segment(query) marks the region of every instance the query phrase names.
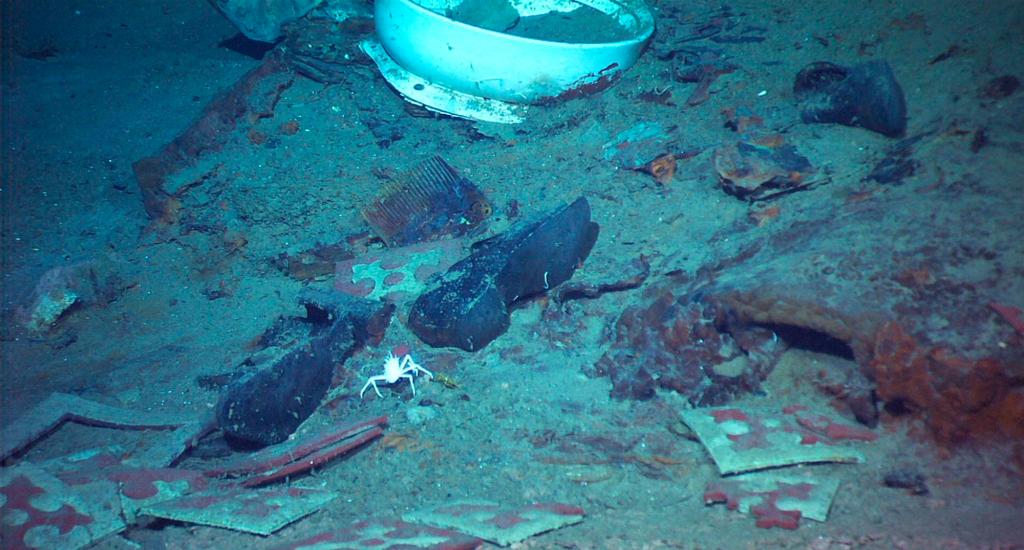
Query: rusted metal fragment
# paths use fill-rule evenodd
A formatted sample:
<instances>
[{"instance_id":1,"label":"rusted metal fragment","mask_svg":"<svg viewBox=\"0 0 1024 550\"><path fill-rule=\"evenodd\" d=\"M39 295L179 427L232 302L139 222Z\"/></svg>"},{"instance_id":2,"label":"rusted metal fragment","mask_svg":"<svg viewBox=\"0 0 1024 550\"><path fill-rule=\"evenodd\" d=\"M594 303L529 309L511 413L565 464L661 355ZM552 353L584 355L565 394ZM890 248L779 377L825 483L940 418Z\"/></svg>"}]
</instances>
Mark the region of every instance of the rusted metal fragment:
<instances>
[{"instance_id":1,"label":"rusted metal fragment","mask_svg":"<svg viewBox=\"0 0 1024 550\"><path fill-rule=\"evenodd\" d=\"M647 288L648 305L628 308L616 322L616 340L610 349L595 365L590 374L611 377L613 385L612 397L647 399L654 397L656 387L679 392L695 406L708 406L724 404L737 395L757 391L784 348L767 328L739 322L733 313L718 300L700 293L677 293L672 282Z\"/></svg>"},{"instance_id":2,"label":"rusted metal fragment","mask_svg":"<svg viewBox=\"0 0 1024 550\"><path fill-rule=\"evenodd\" d=\"M258 67L248 72L231 88L212 101L194 123L157 153L135 162L133 168L147 214L157 223L174 224L181 218L182 200L191 188L203 184L210 173L216 172L216 166L202 171L203 175L182 185L169 186L170 177L201 162L208 153L219 150L235 130L250 125L257 120L271 116L282 93L291 85L293 77L277 53L271 52Z\"/></svg>"}]
</instances>

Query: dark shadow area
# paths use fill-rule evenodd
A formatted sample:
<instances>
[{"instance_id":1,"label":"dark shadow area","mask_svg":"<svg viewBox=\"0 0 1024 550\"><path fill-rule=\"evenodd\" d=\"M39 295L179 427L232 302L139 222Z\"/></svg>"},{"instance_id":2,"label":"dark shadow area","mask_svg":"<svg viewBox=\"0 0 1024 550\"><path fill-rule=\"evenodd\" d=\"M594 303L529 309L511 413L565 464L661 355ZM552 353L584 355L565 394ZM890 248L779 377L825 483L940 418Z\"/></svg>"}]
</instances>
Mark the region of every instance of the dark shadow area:
<instances>
[{"instance_id":1,"label":"dark shadow area","mask_svg":"<svg viewBox=\"0 0 1024 550\"><path fill-rule=\"evenodd\" d=\"M907 401L903 399L896 399L884 403L884 410L889 414L893 416L901 416L913 413L913 409Z\"/></svg>"},{"instance_id":2,"label":"dark shadow area","mask_svg":"<svg viewBox=\"0 0 1024 550\"><path fill-rule=\"evenodd\" d=\"M855 360L854 352L850 346L843 341L824 332L794 325L782 324L770 324L765 326L776 333L779 337L792 347L809 351L837 356L851 361Z\"/></svg>"},{"instance_id":3,"label":"dark shadow area","mask_svg":"<svg viewBox=\"0 0 1024 550\"><path fill-rule=\"evenodd\" d=\"M218 42L218 47L230 50L254 59L259 60L263 58L266 53L276 47L278 42L270 43L260 41L252 40L246 37L242 33L238 33L231 37Z\"/></svg>"}]
</instances>

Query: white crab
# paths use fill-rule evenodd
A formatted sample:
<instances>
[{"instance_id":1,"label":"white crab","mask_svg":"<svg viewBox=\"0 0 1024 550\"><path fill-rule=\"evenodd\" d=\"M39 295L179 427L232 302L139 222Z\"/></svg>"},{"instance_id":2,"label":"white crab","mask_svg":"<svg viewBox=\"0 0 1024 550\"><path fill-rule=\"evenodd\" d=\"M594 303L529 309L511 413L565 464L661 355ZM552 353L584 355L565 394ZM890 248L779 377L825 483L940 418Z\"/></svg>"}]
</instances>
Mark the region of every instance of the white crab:
<instances>
[{"instance_id":1,"label":"white crab","mask_svg":"<svg viewBox=\"0 0 1024 550\"><path fill-rule=\"evenodd\" d=\"M392 384L398 381L402 378L408 379L414 395L416 393L412 375L422 372L432 379L433 375L432 373L415 362L409 354L405 354L401 359L390 353L384 362L384 374L369 377L360 394L360 399L371 385L378 397L383 397L378 388L377 382L383 382L387 384Z\"/></svg>"}]
</instances>

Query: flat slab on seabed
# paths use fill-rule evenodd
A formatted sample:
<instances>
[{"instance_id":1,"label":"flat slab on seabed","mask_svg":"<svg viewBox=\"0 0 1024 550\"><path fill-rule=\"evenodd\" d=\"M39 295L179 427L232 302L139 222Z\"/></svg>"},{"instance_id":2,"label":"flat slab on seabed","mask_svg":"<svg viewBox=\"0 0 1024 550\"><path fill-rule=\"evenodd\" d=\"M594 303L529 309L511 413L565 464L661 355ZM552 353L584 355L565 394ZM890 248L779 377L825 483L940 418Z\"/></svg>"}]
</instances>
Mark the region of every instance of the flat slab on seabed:
<instances>
[{"instance_id":1,"label":"flat slab on seabed","mask_svg":"<svg viewBox=\"0 0 1024 550\"><path fill-rule=\"evenodd\" d=\"M50 549L55 548L74 550L88 546L106 536L123 530L126 526L121 516L116 486L111 485L111 489L104 498L87 497L38 467L28 462L0 471L0 537L4 548Z\"/></svg>"},{"instance_id":2,"label":"flat slab on seabed","mask_svg":"<svg viewBox=\"0 0 1024 550\"><path fill-rule=\"evenodd\" d=\"M810 412L804 406L774 407L731 407L727 406L687 410L681 412L682 421L693 430L716 464L721 474L725 475L796 464L820 462L860 463L866 460L860 451L840 443L845 440L872 441L878 436L869 429L840 421L827 416Z\"/></svg>"},{"instance_id":3,"label":"flat slab on seabed","mask_svg":"<svg viewBox=\"0 0 1024 550\"><path fill-rule=\"evenodd\" d=\"M344 529L324 532L303 540L276 547L273 550L293 550L335 548L339 549L356 548L400 548L412 550L474 550L483 545L484 540L457 532L403 521L395 519L389 520L366 520L356 522Z\"/></svg>"},{"instance_id":4,"label":"flat slab on seabed","mask_svg":"<svg viewBox=\"0 0 1024 550\"><path fill-rule=\"evenodd\" d=\"M406 514L402 517L405 521L418 522L439 527L451 529L476 536L502 546L507 546L544 532L581 522L585 512L579 507L557 503L537 503L515 507L485 500L461 500Z\"/></svg>"},{"instance_id":5,"label":"flat slab on seabed","mask_svg":"<svg viewBox=\"0 0 1024 550\"><path fill-rule=\"evenodd\" d=\"M338 493L317 489L284 486L258 490L234 488L230 489L221 488L205 492L192 494L142 508L141 514L178 521L225 528L261 535L269 535L287 525L318 510L337 498Z\"/></svg>"},{"instance_id":6,"label":"flat slab on seabed","mask_svg":"<svg viewBox=\"0 0 1024 550\"><path fill-rule=\"evenodd\" d=\"M826 521L833 500L839 486L839 480L832 478L819 478L766 472L740 475L708 482L703 499L707 505L725 502L728 509L755 515L757 527L765 528L778 527L796 530L802 517L821 522Z\"/></svg>"}]
</instances>

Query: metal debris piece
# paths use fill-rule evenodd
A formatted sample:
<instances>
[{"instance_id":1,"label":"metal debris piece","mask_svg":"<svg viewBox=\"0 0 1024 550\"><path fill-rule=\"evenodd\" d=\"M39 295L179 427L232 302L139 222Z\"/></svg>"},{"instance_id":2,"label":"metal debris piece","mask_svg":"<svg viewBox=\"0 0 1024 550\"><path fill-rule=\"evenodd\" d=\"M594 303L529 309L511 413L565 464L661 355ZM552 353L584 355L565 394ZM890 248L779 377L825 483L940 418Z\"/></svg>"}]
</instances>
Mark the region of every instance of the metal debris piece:
<instances>
[{"instance_id":1,"label":"metal debris piece","mask_svg":"<svg viewBox=\"0 0 1024 550\"><path fill-rule=\"evenodd\" d=\"M110 491L80 493L34 464L25 463L0 470L0 539L7 549L51 549L74 550L88 546L106 536L122 530L127 526L122 519L115 486L111 484Z\"/></svg>"},{"instance_id":2,"label":"metal debris piece","mask_svg":"<svg viewBox=\"0 0 1024 550\"><path fill-rule=\"evenodd\" d=\"M367 548L399 548L411 550L473 550L483 546L484 540L453 531L397 520L366 520L356 522L346 528L320 533L309 538L275 547L274 550L318 550L328 548L344 549Z\"/></svg>"},{"instance_id":3,"label":"metal debris piece","mask_svg":"<svg viewBox=\"0 0 1024 550\"><path fill-rule=\"evenodd\" d=\"M443 528L452 529L478 537L501 546L507 546L545 532L581 522L585 512L579 507L558 503L537 503L516 507L506 506L496 502L484 500L460 500L413 512L403 515L403 521L418 522Z\"/></svg>"},{"instance_id":4,"label":"metal debris piece","mask_svg":"<svg viewBox=\"0 0 1024 550\"><path fill-rule=\"evenodd\" d=\"M231 529L265 536L269 535L287 525L320 509L338 497L337 493L319 489L281 486L267 489L254 490L238 488L227 489L223 488L192 494L144 507L140 510L141 514L178 521Z\"/></svg>"},{"instance_id":5,"label":"metal debris piece","mask_svg":"<svg viewBox=\"0 0 1024 550\"><path fill-rule=\"evenodd\" d=\"M709 482L704 495L705 504L710 504L726 502L728 509L752 514L757 518L756 526L762 528L777 527L796 530L802 517L821 522L827 521L830 507L839 486L839 480L831 478L812 478L772 473L756 473L736 476Z\"/></svg>"},{"instance_id":6,"label":"metal debris piece","mask_svg":"<svg viewBox=\"0 0 1024 550\"><path fill-rule=\"evenodd\" d=\"M673 135L676 126L664 127L660 122L641 122L619 133L611 140L602 146L604 160L611 162L620 169L629 170L643 170L654 158L664 155L667 151L672 152L678 145Z\"/></svg>"},{"instance_id":7,"label":"metal debris piece","mask_svg":"<svg viewBox=\"0 0 1024 550\"><path fill-rule=\"evenodd\" d=\"M287 34L278 47L282 50L283 58L297 73L325 84L337 84L345 81L346 77L350 77L354 64L365 62L358 45L363 35L373 32L372 5L350 0L323 2L312 13L289 26Z\"/></svg>"},{"instance_id":8,"label":"metal debris piece","mask_svg":"<svg viewBox=\"0 0 1024 550\"><path fill-rule=\"evenodd\" d=\"M435 240L443 236L460 237L481 225L491 214L492 206L475 184L460 174L440 157L435 156L401 175L386 186L382 194L361 211L365 220L389 247L394 247Z\"/></svg>"},{"instance_id":9,"label":"metal debris piece","mask_svg":"<svg viewBox=\"0 0 1024 550\"><path fill-rule=\"evenodd\" d=\"M136 161L132 166L147 214L158 224L174 225L180 222L184 214L192 223L216 226L230 223L231 217L212 205L224 206L223 201L211 201L212 189L222 165L215 162L218 157L210 153L220 150L225 143L251 130L254 122L271 116L284 90L291 86L295 76L283 61L279 50L275 49L265 55L262 62L243 76L228 90L209 103L193 124L153 155ZM232 210L239 205L227 205Z\"/></svg>"},{"instance_id":10,"label":"metal debris piece","mask_svg":"<svg viewBox=\"0 0 1024 550\"><path fill-rule=\"evenodd\" d=\"M685 55L684 65L676 68L674 79L681 82L695 83L696 87L692 91L686 101L686 105L692 107L699 105L709 100L711 95L711 88L720 76L735 72L740 67L729 62L723 52L705 48L703 51L689 53Z\"/></svg>"},{"instance_id":11,"label":"metal debris piece","mask_svg":"<svg viewBox=\"0 0 1024 550\"><path fill-rule=\"evenodd\" d=\"M708 451L721 473L725 475L775 467L817 462L840 462L859 463L865 460L863 455L855 449L838 444L843 440L872 441L878 436L869 429L837 421L827 416L808 412L806 407L796 405L783 408L779 413L775 408L733 407L721 407L686 410L681 412L682 421L691 428Z\"/></svg>"},{"instance_id":12,"label":"metal debris piece","mask_svg":"<svg viewBox=\"0 0 1024 550\"><path fill-rule=\"evenodd\" d=\"M387 416L381 416L370 420L343 425L325 432L297 437L266 448L236 461L204 472L207 477L236 476L253 476L243 482L243 486L250 487L263 485L307 471L349 451L383 434L382 426L387 423Z\"/></svg>"},{"instance_id":13,"label":"metal debris piece","mask_svg":"<svg viewBox=\"0 0 1024 550\"><path fill-rule=\"evenodd\" d=\"M713 160L714 167L720 179L720 183L725 191L740 198L752 201L765 200L808 188L817 182L810 180L816 171L807 158L798 153L794 146L782 143L777 138L769 138L757 143L743 141L722 146L715 150Z\"/></svg>"}]
</instances>

